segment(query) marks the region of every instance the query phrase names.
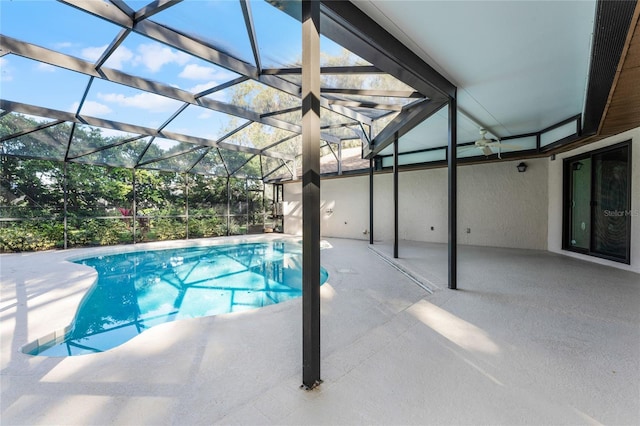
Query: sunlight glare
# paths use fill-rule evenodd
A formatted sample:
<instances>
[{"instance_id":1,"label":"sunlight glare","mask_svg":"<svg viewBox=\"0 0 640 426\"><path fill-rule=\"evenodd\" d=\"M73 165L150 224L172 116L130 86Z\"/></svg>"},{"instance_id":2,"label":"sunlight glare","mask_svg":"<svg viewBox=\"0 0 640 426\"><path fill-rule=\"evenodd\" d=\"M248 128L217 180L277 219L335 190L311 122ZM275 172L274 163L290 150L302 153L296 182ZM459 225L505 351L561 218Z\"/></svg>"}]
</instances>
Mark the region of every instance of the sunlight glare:
<instances>
[{"instance_id":1,"label":"sunlight glare","mask_svg":"<svg viewBox=\"0 0 640 426\"><path fill-rule=\"evenodd\" d=\"M335 297L336 293L334 288L327 282L325 282L321 287L320 291L321 293L321 299L326 301L330 301L331 300Z\"/></svg>"},{"instance_id":2,"label":"sunlight glare","mask_svg":"<svg viewBox=\"0 0 640 426\"><path fill-rule=\"evenodd\" d=\"M487 335L484 331L439 307L422 299L407 310L410 313L423 323L453 343L468 351L481 352L489 354L495 354L499 352L499 348Z\"/></svg>"}]
</instances>

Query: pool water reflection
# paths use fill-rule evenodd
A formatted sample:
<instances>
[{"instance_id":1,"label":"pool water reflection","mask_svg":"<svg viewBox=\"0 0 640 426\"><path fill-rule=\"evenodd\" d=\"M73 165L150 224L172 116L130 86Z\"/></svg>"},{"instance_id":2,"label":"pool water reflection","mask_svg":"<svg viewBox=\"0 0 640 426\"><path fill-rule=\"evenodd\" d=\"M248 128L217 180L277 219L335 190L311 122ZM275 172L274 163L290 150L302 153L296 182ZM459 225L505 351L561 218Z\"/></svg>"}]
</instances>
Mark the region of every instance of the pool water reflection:
<instances>
[{"instance_id":1,"label":"pool water reflection","mask_svg":"<svg viewBox=\"0 0 640 426\"><path fill-rule=\"evenodd\" d=\"M29 355L70 356L105 351L126 342L150 327L175 320L247 310L281 302L301 296L302 264L301 244L287 241L269 241L265 242L220 246L195 247L164 250L133 252L82 259L75 262L96 268L99 277L81 303L72 325L64 336L30 348ZM327 271L321 269L321 284L327 280Z\"/></svg>"}]
</instances>

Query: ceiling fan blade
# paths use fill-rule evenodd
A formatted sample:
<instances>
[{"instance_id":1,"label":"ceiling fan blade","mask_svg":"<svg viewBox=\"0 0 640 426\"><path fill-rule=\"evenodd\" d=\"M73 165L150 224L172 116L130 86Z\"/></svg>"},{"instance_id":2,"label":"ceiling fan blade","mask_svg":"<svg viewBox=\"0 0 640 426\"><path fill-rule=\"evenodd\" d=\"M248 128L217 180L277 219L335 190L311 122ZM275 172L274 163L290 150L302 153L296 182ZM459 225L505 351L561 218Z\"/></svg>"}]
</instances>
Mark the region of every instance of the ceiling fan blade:
<instances>
[{"instance_id":1,"label":"ceiling fan blade","mask_svg":"<svg viewBox=\"0 0 640 426\"><path fill-rule=\"evenodd\" d=\"M485 156L488 156L493 154L493 152L490 146L485 145L485 146L480 147L480 148L482 152Z\"/></svg>"},{"instance_id":2,"label":"ceiling fan blade","mask_svg":"<svg viewBox=\"0 0 640 426\"><path fill-rule=\"evenodd\" d=\"M525 147L518 145L514 145L496 144L498 145L494 145L494 146L503 151L508 150L521 150L525 149Z\"/></svg>"}]
</instances>

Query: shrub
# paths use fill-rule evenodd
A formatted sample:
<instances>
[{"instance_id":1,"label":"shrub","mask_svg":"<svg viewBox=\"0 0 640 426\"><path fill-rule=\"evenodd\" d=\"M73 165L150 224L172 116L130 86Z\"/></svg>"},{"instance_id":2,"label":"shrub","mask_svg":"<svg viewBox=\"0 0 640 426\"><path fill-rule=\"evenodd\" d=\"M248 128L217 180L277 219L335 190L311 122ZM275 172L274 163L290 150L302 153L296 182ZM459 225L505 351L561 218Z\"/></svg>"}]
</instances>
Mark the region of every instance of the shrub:
<instances>
[{"instance_id":1,"label":"shrub","mask_svg":"<svg viewBox=\"0 0 640 426\"><path fill-rule=\"evenodd\" d=\"M189 219L189 235L191 238L212 237L226 234L226 220L217 216L212 216L210 217L197 217Z\"/></svg>"},{"instance_id":2,"label":"shrub","mask_svg":"<svg viewBox=\"0 0 640 426\"><path fill-rule=\"evenodd\" d=\"M26 221L14 222L0 228L0 252L12 252L33 251L46 250L63 246L64 232L64 227L62 223L39 221Z\"/></svg>"}]
</instances>

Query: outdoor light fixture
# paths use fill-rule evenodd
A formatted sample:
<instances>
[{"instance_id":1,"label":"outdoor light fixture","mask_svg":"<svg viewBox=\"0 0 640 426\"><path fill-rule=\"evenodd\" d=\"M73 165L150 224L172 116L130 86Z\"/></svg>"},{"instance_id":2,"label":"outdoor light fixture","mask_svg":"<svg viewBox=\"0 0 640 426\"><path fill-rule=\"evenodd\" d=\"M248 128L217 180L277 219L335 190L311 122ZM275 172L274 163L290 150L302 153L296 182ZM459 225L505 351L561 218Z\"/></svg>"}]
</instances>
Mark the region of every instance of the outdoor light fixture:
<instances>
[{"instance_id":1,"label":"outdoor light fixture","mask_svg":"<svg viewBox=\"0 0 640 426\"><path fill-rule=\"evenodd\" d=\"M493 152L489 146L483 146L481 149L483 153L485 156L489 156L489 155L493 154Z\"/></svg>"},{"instance_id":2,"label":"outdoor light fixture","mask_svg":"<svg viewBox=\"0 0 640 426\"><path fill-rule=\"evenodd\" d=\"M524 162L520 162L517 166L518 172L522 173L526 171L527 167L527 166Z\"/></svg>"}]
</instances>

